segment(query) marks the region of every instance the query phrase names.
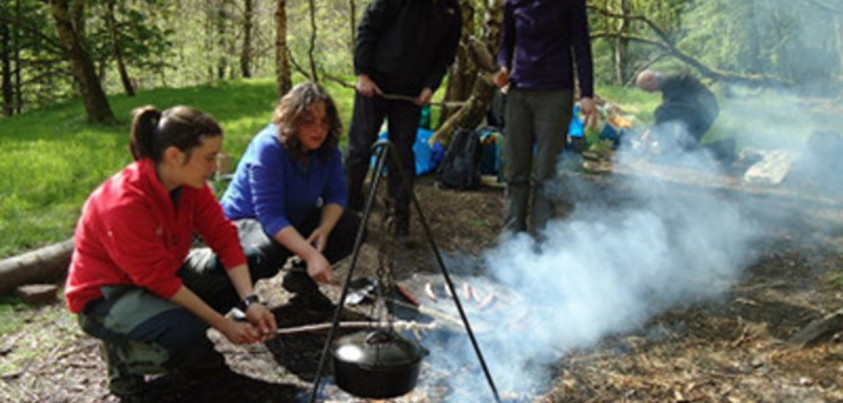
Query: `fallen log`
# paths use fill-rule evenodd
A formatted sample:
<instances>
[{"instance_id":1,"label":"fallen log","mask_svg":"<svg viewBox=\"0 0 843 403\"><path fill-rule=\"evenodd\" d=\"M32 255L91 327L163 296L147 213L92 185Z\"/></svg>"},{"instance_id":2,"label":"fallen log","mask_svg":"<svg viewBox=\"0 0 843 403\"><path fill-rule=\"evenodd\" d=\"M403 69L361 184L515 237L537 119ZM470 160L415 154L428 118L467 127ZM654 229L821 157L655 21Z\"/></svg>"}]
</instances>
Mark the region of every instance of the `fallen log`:
<instances>
[{"instance_id":1,"label":"fallen log","mask_svg":"<svg viewBox=\"0 0 843 403\"><path fill-rule=\"evenodd\" d=\"M66 275L74 245L72 237L71 239L0 261L0 296L15 290L20 285L36 283L43 283L61 280Z\"/></svg>"}]
</instances>

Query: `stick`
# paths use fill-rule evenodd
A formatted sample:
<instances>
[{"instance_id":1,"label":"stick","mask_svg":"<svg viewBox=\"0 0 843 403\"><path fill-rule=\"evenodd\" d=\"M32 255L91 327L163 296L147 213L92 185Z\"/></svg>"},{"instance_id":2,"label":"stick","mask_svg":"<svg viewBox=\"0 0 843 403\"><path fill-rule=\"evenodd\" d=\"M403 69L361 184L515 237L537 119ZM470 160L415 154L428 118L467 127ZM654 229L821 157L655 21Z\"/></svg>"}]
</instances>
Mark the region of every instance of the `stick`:
<instances>
[{"instance_id":1,"label":"stick","mask_svg":"<svg viewBox=\"0 0 843 403\"><path fill-rule=\"evenodd\" d=\"M432 106L447 107L461 107L467 103L463 101L442 101L440 102L432 101L428 103ZM409 102L415 102L416 98L415 97L403 95L382 93L378 95L386 99L397 100L401 100ZM343 87L356 90L356 86L346 82L339 78L328 74L323 74L323 77L337 83Z\"/></svg>"},{"instance_id":2,"label":"stick","mask_svg":"<svg viewBox=\"0 0 843 403\"><path fill-rule=\"evenodd\" d=\"M435 329L439 326L434 323L425 324L412 321L398 321L391 324L387 323L380 323L364 321L347 321L338 323L339 328L353 329L358 328L385 327L393 327L399 330L405 330L409 329L416 330L430 330ZM306 325L294 327L280 328L276 330L276 334L283 334L281 335L323 331L330 329L332 324L328 323L322 323L320 324Z\"/></svg>"},{"instance_id":3,"label":"stick","mask_svg":"<svg viewBox=\"0 0 843 403\"><path fill-rule=\"evenodd\" d=\"M464 325L462 321L455 317L426 307L422 305L416 306L393 299L392 300L393 302L399 305L409 308L418 310L421 313L435 318L446 322L450 325L459 327L460 329L464 329Z\"/></svg>"}]
</instances>

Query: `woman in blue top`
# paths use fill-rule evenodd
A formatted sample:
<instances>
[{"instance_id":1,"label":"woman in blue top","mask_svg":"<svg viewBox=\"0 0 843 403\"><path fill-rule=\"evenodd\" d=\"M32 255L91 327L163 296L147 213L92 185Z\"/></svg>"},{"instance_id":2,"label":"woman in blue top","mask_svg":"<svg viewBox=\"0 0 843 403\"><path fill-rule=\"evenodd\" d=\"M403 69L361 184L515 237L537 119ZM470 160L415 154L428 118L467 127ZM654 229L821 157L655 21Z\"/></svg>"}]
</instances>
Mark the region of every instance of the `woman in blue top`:
<instances>
[{"instance_id":1,"label":"woman in blue top","mask_svg":"<svg viewBox=\"0 0 843 403\"><path fill-rule=\"evenodd\" d=\"M341 127L335 103L323 88L316 83L308 82L296 86L282 98L274 113L273 122L255 136L239 163L231 183L221 200L225 215L237 223L242 244L263 250L268 265L279 267L292 255L298 255L306 265L309 277L324 284L332 280L331 264L348 255L351 251L360 221L356 215L346 212L347 188L338 144Z\"/></svg>"}]
</instances>

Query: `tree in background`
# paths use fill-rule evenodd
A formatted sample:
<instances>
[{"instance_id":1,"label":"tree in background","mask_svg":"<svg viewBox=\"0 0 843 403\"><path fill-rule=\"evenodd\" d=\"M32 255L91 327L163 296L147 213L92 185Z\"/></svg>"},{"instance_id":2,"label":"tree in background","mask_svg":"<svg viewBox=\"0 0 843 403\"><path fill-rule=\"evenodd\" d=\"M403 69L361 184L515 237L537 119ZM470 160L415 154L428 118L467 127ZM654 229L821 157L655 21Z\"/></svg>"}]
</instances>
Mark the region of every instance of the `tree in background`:
<instances>
[{"instance_id":1,"label":"tree in background","mask_svg":"<svg viewBox=\"0 0 843 403\"><path fill-rule=\"evenodd\" d=\"M84 19L84 5L83 0L52 0L51 5L51 14L55 22L60 43L67 59L83 100L87 115L92 121L104 123L113 122L115 118L95 71L93 63L85 46Z\"/></svg>"},{"instance_id":2,"label":"tree in background","mask_svg":"<svg viewBox=\"0 0 843 403\"><path fill-rule=\"evenodd\" d=\"M288 58L289 51L286 38L287 34L286 0L277 0L275 14L275 56L276 76L279 98L288 92L292 87L292 83L289 59Z\"/></svg>"}]
</instances>

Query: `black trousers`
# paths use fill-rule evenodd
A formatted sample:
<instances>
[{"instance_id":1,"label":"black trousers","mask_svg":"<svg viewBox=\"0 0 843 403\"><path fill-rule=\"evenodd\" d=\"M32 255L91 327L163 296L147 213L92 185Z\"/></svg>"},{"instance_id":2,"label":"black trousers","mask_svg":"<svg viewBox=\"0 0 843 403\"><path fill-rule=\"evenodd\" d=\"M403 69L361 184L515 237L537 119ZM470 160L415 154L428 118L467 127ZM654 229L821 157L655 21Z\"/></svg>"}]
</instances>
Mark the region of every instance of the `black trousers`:
<instances>
[{"instance_id":1,"label":"black trousers","mask_svg":"<svg viewBox=\"0 0 843 403\"><path fill-rule=\"evenodd\" d=\"M238 228L241 243L246 251L257 250L257 255L251 253L247 254L251 272L261 278L276 274L281 267L294 253L267 235L258 221L254 219L243 219L235 222ZM347 256L352 252L355 239L361 223L360 218L346 209L329 236L324 255L329 262L333 264ZM296 230L306 239L319 225L321 220L321 209L316 209L299 225L295 226Z\"/></svg>"},{"instance_id":2,"label":"black trousers","mask_svg":"<svg viewBox=\"0 0 843 403\"><path fill-rule=\"evenodd\" d=\"M421 108L411 102L400 100L390 100L377 96L367 97L356 92L347 151L346 166L349 190L349 208L359 211L363 206L365 195L363 184L370 165L372 152L371 147L377 139L379 130L385 117L387 121L388 137L395 147L395 151L409 182L405 187L401 175L397 172L398 166L395 158L388 158L387 166L389 170L388 181L389 192L395 203L396 225L409 225L410 201L415 171L415 160L412 148L415 142L418 125L421 115Z\"/></svg>"}]
</instances>

